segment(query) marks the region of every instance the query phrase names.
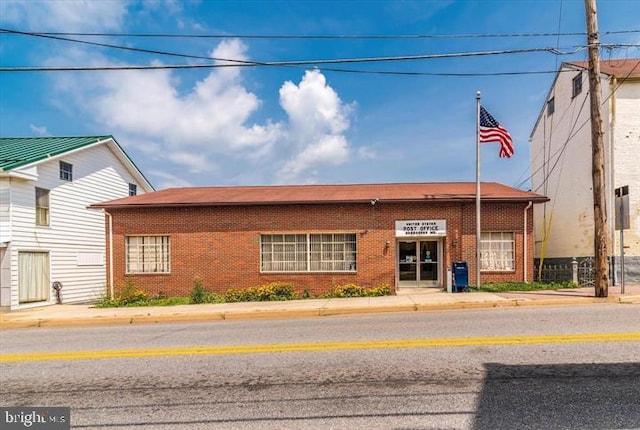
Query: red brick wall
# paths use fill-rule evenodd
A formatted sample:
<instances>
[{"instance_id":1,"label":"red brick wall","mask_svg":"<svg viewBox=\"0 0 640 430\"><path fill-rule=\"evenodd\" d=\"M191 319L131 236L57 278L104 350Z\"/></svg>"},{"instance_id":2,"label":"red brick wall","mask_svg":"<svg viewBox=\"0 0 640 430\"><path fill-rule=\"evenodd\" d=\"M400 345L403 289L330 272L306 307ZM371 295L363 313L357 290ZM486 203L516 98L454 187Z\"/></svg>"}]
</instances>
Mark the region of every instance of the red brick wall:
<instances>
[{"instance_id":1,"label":"red brick wall","mask_svg":"<svg viewBox=\"0 0 640 430\"><path fill-rule=\"evenodd\" d=\"M452 261L464 260L468 262L470 283L475 284L475 205L471 203L383 203L373 204L288 205L276 206L154 208L144 209L113 209L109 211L113 215L114 285L117 293L125 283L125 236L130 235L166 235L171 237L171 274L144 274L127 276L133 284L153 294L160 293L185 296L192 290L195 278L201 278L207 289L221 293L228 289L256 286L275 281L292 282L299 291L307 290L313 294L326 292L336 285L353 282L366 288L385 284L395 288L396 253L395 220L443 219L447 220L447 237L442 241L444 262L440 266L442 271L440 278L446 281L446 268L451 266ZM357 273L260 273L260 235L271 233L333 233L355 233L357 242ZM514 272L500 273L482 272L482 281L523 281L523 213L526 203L496 204L482 203L482 231L511 231L515 232L516 268ZM528 227L528 279L532 280L534 247L532 213L529 208Z\"/></svg>"}]
</instances>

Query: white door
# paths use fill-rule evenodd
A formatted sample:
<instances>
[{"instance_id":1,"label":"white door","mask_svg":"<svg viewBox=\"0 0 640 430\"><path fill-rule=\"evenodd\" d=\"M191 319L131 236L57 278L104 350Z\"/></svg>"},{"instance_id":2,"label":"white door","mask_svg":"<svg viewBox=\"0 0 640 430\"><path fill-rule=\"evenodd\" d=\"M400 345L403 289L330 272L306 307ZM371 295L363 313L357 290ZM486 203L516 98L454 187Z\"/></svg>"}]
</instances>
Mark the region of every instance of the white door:
<instances>
[{"instance_id":1,"label":"white door","mask_svg":"<svg viewBox=\"0 0 640 430\"><path fill-rule=\"evenodd\" d=\"M18 252L18 258L19 266L18 275L19 303L26 303L49 300L50 285L49 262L49 252Z\"/></svg>"}]
</instances>

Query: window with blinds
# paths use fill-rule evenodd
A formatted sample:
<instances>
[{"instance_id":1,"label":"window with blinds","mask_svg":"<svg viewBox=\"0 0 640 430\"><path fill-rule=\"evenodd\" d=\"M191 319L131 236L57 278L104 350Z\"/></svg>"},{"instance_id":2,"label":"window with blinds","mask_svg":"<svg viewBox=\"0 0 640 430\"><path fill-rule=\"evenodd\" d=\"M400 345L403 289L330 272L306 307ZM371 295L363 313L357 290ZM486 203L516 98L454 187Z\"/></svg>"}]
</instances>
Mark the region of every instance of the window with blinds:
<instances>
[{"instance_id":1,"label":"window with blinds","mask_svg":"<svg viewBox=\"0 0 640 430\"><path fill-rule=\"evenodd\" d=\"M128 236L126 239L126 274L147 273L170 273L170 241L169 236Z\"/></svg>"},{"instance_id":2,"label":"window with blinds","mask_svg":"<svg viewBox=\"0 0 640 430\"><path fill-rule=\"evenodd\" d=\"M330 234L271 234L261 235L261 272L355 272L357 268L356 235L348 233L332 233Z\"/></svg>"}]
</instances>

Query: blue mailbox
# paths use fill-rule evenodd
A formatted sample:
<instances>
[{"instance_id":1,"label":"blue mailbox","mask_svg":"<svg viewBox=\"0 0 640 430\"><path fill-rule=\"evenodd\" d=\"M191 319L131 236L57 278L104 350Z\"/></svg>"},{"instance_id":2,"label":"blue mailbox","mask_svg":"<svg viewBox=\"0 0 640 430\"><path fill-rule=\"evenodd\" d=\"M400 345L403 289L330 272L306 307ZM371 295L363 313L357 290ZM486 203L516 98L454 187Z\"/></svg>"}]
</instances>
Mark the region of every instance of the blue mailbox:
<instances>
[{"instance_id":1,"label":"blue mailbox","mask_svg":"<svg viewBox=\"0 0 640 430\"><path fill-rule=\"evenodd\" d=\"M469 291L468 272L468 266L466 261L457 261L452 263L453 285L453 292Z\"/></svg>"}]
</instances>

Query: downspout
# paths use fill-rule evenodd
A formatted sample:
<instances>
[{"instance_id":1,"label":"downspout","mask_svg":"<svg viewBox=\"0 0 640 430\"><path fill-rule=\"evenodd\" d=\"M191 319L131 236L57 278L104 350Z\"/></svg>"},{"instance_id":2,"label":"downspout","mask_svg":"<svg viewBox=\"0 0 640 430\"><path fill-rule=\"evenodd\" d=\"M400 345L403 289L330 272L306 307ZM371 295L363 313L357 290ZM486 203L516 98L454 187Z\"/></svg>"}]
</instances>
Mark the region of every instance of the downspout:
<instances>
[{"instance_id":1,"label":"downspout","mask_svg":"<svg viewBox=\"0 0 640 430\"><path fill-rule=\"evenodd\" d=\"M615 231L615 199L614 195L615 183L615 172L614 161L615 147L614 149L615 139L616 105L616 94L617 78L612 75L610 88L611 94L609 100L609 173L609 185L608 189L609 195L609 201L608 205L610 213L608 217L610 225L610 232L611 254L615 262L616 250L615 242L616 236ZM613 285L617 285L615 265L613 264L611 278L613 281ZM619 261L622 259L622 254Z\"/></svg>"},{"instance_id":2,"label":"downspout","mask_svg":"<svg viewBox=\"0 0 640 430\"><path fill-rule=\"evenodd\" d=\"M105 209L104 213L108 218L109 222L108 223L109 249L109 275L110 295L110 299L113 300L114 298L113 270L113 228L112 217L110 213L109 214Z\"/></svg>"},{"instance_id":3,"label":"downspout","mask_svg":"<svg viewBox=\"0 0 640 430\"><path fill-rule=\"evenodd\" d=\"M527 213L533 204L530 200L528 204L524 210L524 218L523 239L523 243L524 253L523 251L524 259L524 265L523 282L527 284L527 273L528 267L527 263L528 257L527 247L528 225L528 220Z\"/></svg>"}]
</instances>

